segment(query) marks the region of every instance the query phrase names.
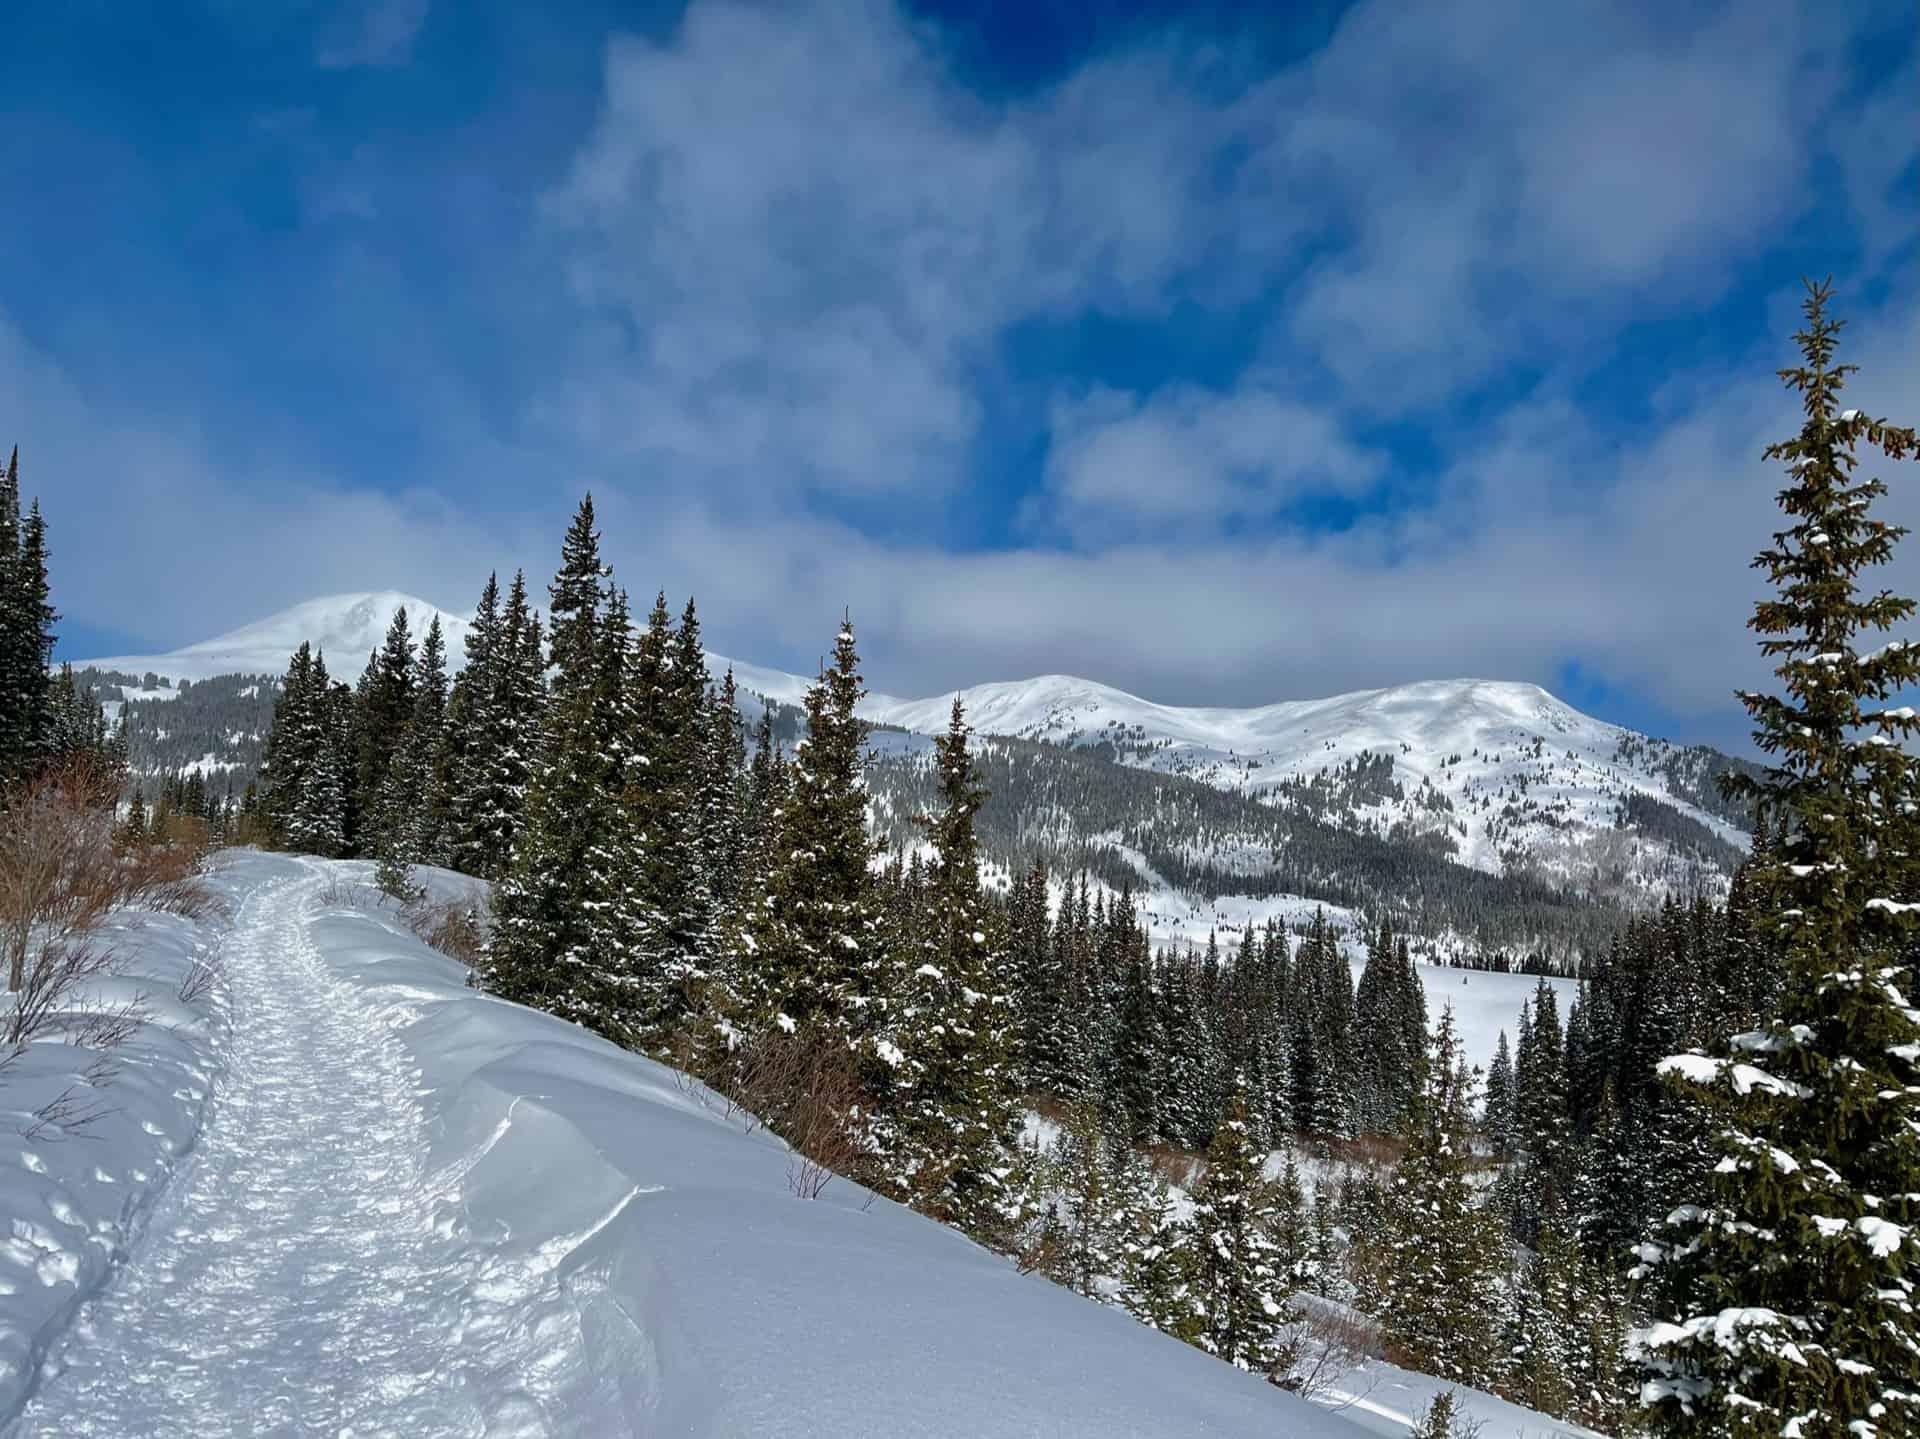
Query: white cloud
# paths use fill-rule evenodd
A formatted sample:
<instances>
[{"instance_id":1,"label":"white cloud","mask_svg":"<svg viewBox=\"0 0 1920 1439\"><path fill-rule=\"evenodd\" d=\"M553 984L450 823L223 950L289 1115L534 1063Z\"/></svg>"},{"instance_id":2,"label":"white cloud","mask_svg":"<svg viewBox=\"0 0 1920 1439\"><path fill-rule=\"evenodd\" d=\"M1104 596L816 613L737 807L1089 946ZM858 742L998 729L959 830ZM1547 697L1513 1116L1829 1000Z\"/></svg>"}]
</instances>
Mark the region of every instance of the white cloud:
<instances>
[{"instance_id":1,"label":"white cloud","mask_svg":"<svg viewBox=\"0 0 1920 1439\"><path fill-rule=\"evenodd\" d=\"M350 0L326 26L315 56L316 65L324 69L395 66L406 63L411 57L413 45L428 16L431 0Z\"/></svg>"},{"instance_id":2,"label":"white cloud","mask_svg":"<svg viewBox=\"0 0 1920 1439\"><path fill-rule=\"evenodd\" d=\"M1375 482L1385 470L1384 458L1353 445L1330 414L1256 382L1223 394L1186 386L1168 387L1147 398L1103 389L1054 405L1044 497L1053 518L1080 544L1141 537L1210 536L1229 525L1268 521L1292 502L1311 495L1354 495Z\"/></svg>"}]
</instances>

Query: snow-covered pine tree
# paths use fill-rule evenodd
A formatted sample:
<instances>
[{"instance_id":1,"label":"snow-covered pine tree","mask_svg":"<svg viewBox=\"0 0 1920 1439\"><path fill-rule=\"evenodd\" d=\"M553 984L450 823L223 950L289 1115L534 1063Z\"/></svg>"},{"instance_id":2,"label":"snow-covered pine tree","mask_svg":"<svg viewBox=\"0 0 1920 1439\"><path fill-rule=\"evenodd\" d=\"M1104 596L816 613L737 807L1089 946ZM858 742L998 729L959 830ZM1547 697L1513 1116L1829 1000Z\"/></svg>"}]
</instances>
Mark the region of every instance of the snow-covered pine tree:
<instances>
[{"instance_id":1,"label":"snow-covered pine tree","mask_svg":"<svg viewBox=\"0 0 1920 1439\"><path fill-rule=\"evenodd\" d=\"M1194 964L1184 955L1162 954L1156 988L1159 1000L1159 1027L1165 1051L1164 1080L1155 1096L1161 1131L1172 1141L1186 1148L1203 1149L1219 1116L1211 1108L1212 1095L1206 1061L1208 1038L1203 1031L1197 992L1198 978ZM1261 1111L1252 1120L1264 1134L1266 1117ZM1257 1096L1249 1098L1254 1110L1261 1110Z\"/></svg>"},{"instance_id":2,"label":"snow-covered pine tree","mask_svg":"<svg viewBox=\"0 0 1920 1439\"><path fill-rule=\"evenodd\" d=\"M1494 1153L1499 1156L1508 1153L1511 1145L1510 1122L1515 1076L1511 1051L1506 1031L1502 1029L1499 1034L1496 1050L1487 1072L1482 1113L1482 1128Z\"/></svg>"},{"instance_id":3,"label":"snow-covered pine tree","mask_svg":"<svg viewBox=\"0 0 1920 1439\"><path fill-rule=\"evenodd\" d=\"M1021 1028L1020 1050L1023 1087L1051 1091L1060 1067L1064 996L1064 979L1053 944L1048 869L1044 860L1036 860L1018 879L1010 913L1009 964L1017 986Z\"/></svg>"},{"instance_id":4,"label":"snow-covered pine tree","mask_svg":"<svg viewBox=\"0 0 1920 1439\"><path fill-rule=\"evenodd\" d=\"M426 862L438 847L445 816L435 798L435 761L443 745L447 720L448 688L444 634L437 613L432 619L417 652L410 681L413 709L391 760L370 825L377 865L376 882L383 892L404 902L423 892L410 876L413 865Z\"/></svg>"},{"instance_id":5,"label":"snow-covered pine tree","mask_svg":"<svg viewBox=\"0 0 1920 1439\"><path fill-rule=\"evenodd\" d=\"M710 953L713 927L734 901L741 880L748 841L744 726L739 707L739 691L731 666L709 698L702 717L702 766L696 812L701 841L701 862L706 881L709 911L701 938L702 960Z\"/></svg>"},{"instance_id":6,"label":"snow-covered pine tree","mask_svg":"<svg viewBox=\"0 0 1920 1439\"><path fill-rule=\"evenodd\" d=\"M1851 367L1833 362L1841 323L1828 316L1829 284L1809 284L1799 364L1780 373L1804 405L1800 433L1765 451L1789 470L1778 500L1789 522L1755 561L1775 588L1751 619L1785 693L1741 693L1772 766L1760 779L1730 783L1780 818L1785 833L1753 876L1764 923L1780 933L1787 982L1767 1024L1734 1036L1722 1055L1676 1055L1661 1067L1713 1107L1722 1161L1641 1252L1656 1288L1657 1321L1639 1336L1644 1401L1665 1434L1869 1439L1920 1432L1920 1012L1908 992L1916 883L1915 711L1888 701L1920 683L1920 648L1876 637L1913 617L1913 600L1861 584L1890 559L1905 531L1871 515L1886 486L1854 475L1862 444L1898 460L1916 454L1916 434L1838 404Z\"/></svg>"},{"instance_id":7,"label":"snow-covered pine tree","mask_svg":"<svg viewBox=\"0 0 1920 1439\"><path fill-rule=\"evenodd\" d=\"M435 766L444 786L445 834L438 861L482 878L495 877L482 872L476 830L483 775L491 763L490 747L497 744L500 736L494 722L494 694L503 641L497 573L490 573L474 612L465 643L466 663L454 677L448 701L443 745Z\"/></svg>"},{"instance_id":8,"label":"snow-covered pine tree","mask_svg":"<svg viewBox=\"0 0 1920 1439\"><path fill-rule=\"evenodd\" d=\"M1120 1304L1138 1320L1187 1343L1197 1343L1204 1330L1204 1317L1195 1287L1198 1269L1194 1231L1177 1216L1168 1180L1156 1170L1142 1151L1124 1146L1116 1151L1112 1161L1113 1233L1117 1249Z\"/></svg>"},{"instance_id":9,"label":"snow-covered pine tree","mask_svg":"<svg viewBox=\"0 0 1920 1439\"><path fill-rule=\"evenodd\" d=\"M1207 1166L1191 1221L1196 1237L1195 1290L1205 1322L1200 1345L1222 1359L1258 1374L1270 1374L1282 1359L1287 1325L1292 1321L1287 1278L1281 1272L1277 1250L1269 1231L1273 1218L1272 1194L1261 1173L1265 1154L1248 1125L1249 1102L1244 1078L1236 1075L1222 1120L1208 1149Z\"/></svg>"},{"instance_id":10,"label":"snow-covered pine tree","mask_svg":"<svg viewBox=\"0 0 1920 1439\"><path fill-rule=\"evenodd\" d=\"M1085 1297L1111 1303L1120 1296L1121 1244L1115 1175L1105 1128L1098 1110L1087 1102L1069 1108L1044 1171L1044 1183L1054 1194L1043 1221L1042 1270L1051 1280Z\"/></svg>"},{"instance_id":11,"label":"snow-covered pine tree","mask_svg":"<svg viewBox=\"0 0 1920 1439\"><path fill-rule=\"evenodd\" d=\"M1585 1333L1581 1286L1582 1268L1579 1251L1569 1230L1557 1217L1548 1217L1539 1227L1536 1246L1523 1268L1516 1297L1514 1329L1499 1382L1501 1392L1522 1405L1556 1417L1567 1417L1574 1402L1581 1354L1590 1337Z\"/></svg>"},{"instance_id":12,"label":"snow-covered pine tree","mask_svg":"<svg viewBox=\"0 0 1920 1439\"><path fill-rule=\"evenodd\" d=\"M885 958L878 950L880 912L874 877L868 864L875 850L867 832L863 765L867 728L855 711L864 691L853 627L847 620L836 637L833 663L825 668L806 694L807 729L789 771L790 791L782 812L776 865L769 879L767 902L757 910L752 949L771 1009L759 1023L855 1041L871 1034L880 1019Z\"/></svg>"},{"instance_id":13,"label":"snow-covered pine tree","mask_svg":"<svg viewBox=\"0 0 1920 1439\"><path fill-rule=\"evenodd\" d=\"M1470 1384L1483 1384L1492 1374L1498 1343L1498 1278L1505 1268L1499 1220L1478 1205L1471 1170L1473 1080L1449 1005L1432 1035L1408 1120L1405 1151L1394 1172L1381 1217L1382 1253L1375 1258L1383 1335L1401 1362L1424 1372Z\"/></svg>"},{"instance_id":14,"label":"snow-covered pine tree","mask_svg":"<svg viewBox=\"0 0 1920 1439\"><path fill-rule=\"evenodd\" d=\"M25 777L48 756L50 679L49 668L57 616L50 603L45 525L35 500L22 515L17 445L0 477L0 787Z\"/></svg>"},{"instance_id":15,"label":"snow-covered pine tree","mask_svg":"<svg viewBox=\"0 0 1920 1439\"><path fill-rule=\"evenodd\" d=\"M1565 1048L1555 991L1544 977L1539 980L1528 1010L1530 1017L1521 1045L1522 1063L1516 1074L1514 1140L1519 1156L1513 1191L1514 1205L1510 1220L1517 1238L1531 1244L1544 1215L1564 1205L1572 1162Z\"/></svg>"},{"instance_id":16,"label":"snow-covered pine tree","mask_svg":"<svg viewBox=\"0 0 1920 1439\"><path fill-rule=\"evenodd\" d=\"M326 669L324 658L304 641L293 654L278 698L262 768L263 800L276 842L293 851L335 858L345 849L349 765L340 702Z\"/></svg>"},{"instance_id":17,"label":"snow-covered pine tree","mask_svg":"<svg viewBox=\"0 0 1920 1439\"><path fill-rule=\"evenodd\" d=\"M414 708L415 648L406 609L397 607L380 649L372 656L357 691L356 720L357 758L349 811L357 819L348 843L371 853L380 839L382 791L390 765L402 742Z\"/></svg>"},{"instance_id":18,"label":"snow-covered pine tree","mask_svg":"<svg viewBox=\"0 0 1920 1439\"><path fill-rule=\"evenodd\" d=\"M1295 1124L1305 1132L1336 1137L1352 1133L1355 1063L1353 1049L1354 996L1351 972L1322 908L1317 910L1294 958L1293 1105Z\"/></svg>"},{"instance_id":19,"label":"snow-covered pine tree","mask_svg":"<svg viewBox=\"0 0 1920 1439\"><path fill-rule=\"evenodd\" d=\"M1355 1123L1362 1132L1396 1133L1404 1118L1425 1043L1425 999L1405 940L1395 937L1390 920L1383 918L1378 931L1369 938L1368 955L1354 999L1354 1050L1353 1104Z\"/></svg>"},{"instance_id":20,"label":"snow-covered pine tree","mask_svg":"<svg viewBox=\"0 0 1920 1439\"><path fill-rule=\"evenodd\" d=\"M455 868L478 877L497 880L505 873L523 818L526 791L539 742L545 707L545 654L537 618L528 602L523 574L516 572L508 601L500 608L497 581L490 576L467 641L468 664L460 675L450 707L454 713L450 853Z\"/></svg>"},{"instance_id":21,"label":"snow-covered pine tree","mask_svg":"<svg viewBox=\"0 0 1920 1439\"><path fill-rule=\"evenodd\" d=\"M922 820L934 857L924 888L923 936L900 967L913 966L901 979L897 1001L877 1050L892 1072L893 1124L899 1135L895 1181L917 1207L981 1236L1001 1234L1016 1220L1003 1181L1011 1169L1020 1118L1014 1005L1004 989L994 941L1002 926L981 892L975 819L987 795L973 764L963 706L956 696L947 732L934 741L940 810Z\"/></svg>"},{"instance_id":22,"label":"snow-covered pine tree","mask_svg":"<svg viewBox=\"0 0 1920 1439\"><path fill-rule=\"evenodd\" d=\"M494 891L495 923L486 963L488 985L505 997L545 1008L618 1038L628 1038L635 989L620 969L627 958L610 950L624 937L619 845L621 822L613 786L619 771L607 751L608 652L620 649L603 638L604 572L590 495L583 500L563 542L561 564L550 590L552 688L541 745L510 867Z\"/></svg>"},{"instance_id":23,"label":"snow-covered pine tree","mask_svg":"<svg viewBox=\"0 0 1920 1439\"><path fill-rule=\"evenodd\" d=\"M1139 931L1131 891L1124 887L1109 923L1117 941L1112 950L1121 969L1120 1001L1113 1034L1110 1120L1115 1124L1117 1133L1130 1145L1145 1144L1159 1135L1159 1097L1165 1087L1164 1047L1152 985L1150 956L1145 936Z\"/></svg>"}]
</instances>

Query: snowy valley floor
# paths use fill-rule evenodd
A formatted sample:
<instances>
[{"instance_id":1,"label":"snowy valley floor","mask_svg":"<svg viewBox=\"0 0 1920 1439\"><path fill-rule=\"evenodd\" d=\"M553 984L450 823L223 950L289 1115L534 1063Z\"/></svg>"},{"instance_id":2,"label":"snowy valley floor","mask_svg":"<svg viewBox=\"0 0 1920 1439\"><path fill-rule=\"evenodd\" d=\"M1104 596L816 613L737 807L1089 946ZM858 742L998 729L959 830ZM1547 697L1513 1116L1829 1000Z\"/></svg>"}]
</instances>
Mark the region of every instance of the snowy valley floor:
<instances>
[{"instance_id":1,"label":"snowy valley floor","mask_svg":"<svg viewBox=\"0 0 1920 1439\"><path fill-rule=\"evenodd\" d=\"M556 1020L468 990L459 967L418 942L371 899L366 867L236 852L221 857L213 883L234 902L231 922L131 917L117 928L131 977L153 992L156 1017L125 1051L109 1115L84 1136L0 1140L0 1413L9 1435L800 1436L1393 1436L1440 1385L1378 1365L1352 1378L1359 1403L1329 1413L1013 1268L957 1235L840 1180L811 1202L792 1193L787 1151L655 1065ZM77 1050L44 1044L0 1081L0 1102L17 1136L31 1110L72 1080ZM1561 1433L1547 1418L1473 1394L1486 1439ZM194 953L217 942L227 967L224 986L191 1006L171 998Z\"/></svg>"}]
</instances>

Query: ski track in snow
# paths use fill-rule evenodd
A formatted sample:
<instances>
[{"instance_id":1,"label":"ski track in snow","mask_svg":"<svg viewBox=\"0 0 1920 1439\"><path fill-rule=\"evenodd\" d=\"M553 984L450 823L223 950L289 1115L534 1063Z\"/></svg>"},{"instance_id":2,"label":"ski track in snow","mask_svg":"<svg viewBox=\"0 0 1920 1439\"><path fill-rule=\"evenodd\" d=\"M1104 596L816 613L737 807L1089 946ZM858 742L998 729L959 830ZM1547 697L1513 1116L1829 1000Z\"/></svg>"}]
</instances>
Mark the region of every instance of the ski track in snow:
<instances>
[{"instance_id":1,"label":"ski track in snow","mask_svg":"<svg viewBox=\"0 0 1920 1439\"><path fill-rule=\"evenodd\" d=\"M524 1291L498 1295L486 1254L464 1231L451 1189L424 1168L428 1145L413 1072L388 1026L327 972L308 931L324 875L271 882L249 896L224 947L233 1006L232 1041L206 1130L119 1273L54 1349L14 1436L265 1435L543 1436L552 1432L539 1378L564 1366L578 1333L578 1314L556 1293L531 1324Z\"/></svg>"}]
</instances>

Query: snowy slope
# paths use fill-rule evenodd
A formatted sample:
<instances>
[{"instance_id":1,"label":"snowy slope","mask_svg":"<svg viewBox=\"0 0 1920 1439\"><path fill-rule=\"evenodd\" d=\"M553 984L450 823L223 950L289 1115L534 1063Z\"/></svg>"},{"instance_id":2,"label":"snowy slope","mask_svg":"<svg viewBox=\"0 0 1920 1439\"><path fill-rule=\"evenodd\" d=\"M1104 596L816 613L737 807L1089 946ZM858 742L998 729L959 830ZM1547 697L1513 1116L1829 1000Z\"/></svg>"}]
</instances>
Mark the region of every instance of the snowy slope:
<instances>
[{"instance_id":1,"label":"snowy slope","mask_svg":"<svg viewBox=\"0 0 1920 1439\"><path fill-rule=\"evenodd\" d=\"M14 1413L32 1383L48 1346L71 1322L81 1303L107 1281L115 1263L139 1234L156 1196L191 1155L228 1027L224 991L204 990L185 1003L179 993L194 965L218 947L222 925L216 918L195 924L170 915L122 913L109 923L101 937L126 961L119 977L87 986L72 1012L110 1007L142 995L151 1019L112 1055L55 1040L32 1044L0 1074L0 1234L0 1347L0 1423ZM91 1122L41 1125L35 1115L65 1094L99 1115ZM109 1083L96 1083L95 1064L110 1060L116 1070Z\"/></svg>"},{"instance_id":2,"label":"snowy slope","mask_svg":"<svg viewBox=\"0 0 1920 1439\"><path fill-rule=\"evenodd\" d=\"M380 647L396 608L406 608L416 641L437 613L447 640L450 668L462 664L470 617L440 609L417 597L393 590L328 596L308 601L210 640L164 654L110 657L81 662L87 666L141 676L150 671L164 678L197 682L221 674L283 675L292 652L304 641L325 652L332 675L350 681L357 677L369 653ZM143 697L168 697L171 691L142 691Z\"/></svg>"},{"instance_id":3,"label":"snowy slope","mask_svg":"<svg viewBox=\"0 0 1920 1439\"><path fill-rule=\"evenodd\" d=\"M1677 791L1666 771L1706 757L1585 715L1532 684L1467 679L1430 682L1240 709L1161 705L1079 677L1048 675L1022 681L989 683L958 691L976 731L1075 746L1109 746L1118 761L1285 803L1330 804L1345 826L1388 836L1442 836L1459 862L1496 874L1517 869L1552 880L1587 884L1602 876L1624 888L1657 895L1722 884L1725 878L1645 835L1624 842L1615 821L1622 801L1639 794L1668 805L1718 839L1744 849L1746 834ZM915 700L872 694L861 711L870 720L929 734L945 730L954 696ZM785 702L797 702L806 681L777 672L736 665L741 685ZM1341 787L1340 766L1371 756L1390 763L1389 782ZM1319 779L1319 794L1288 787Z\"/></svg>"},{"instance_id":4,"label":"snowy slope","mask_svg":"<svg viewBox=\"0 0 1920 1439\"><path fill-rule=\"evenodd\" d=\"M180 1009L130 1053L126 1118L99 1144L29 1142L0 1185L0 1220L15 1237L0 1252L0 1326L10 1365L0 1407L8 1436L344 1434L539 1436L1216 1436L1395 1437L1438 1382L1374 1363L1314 1406L1012 1267L952 1232L839 1180L811 1202L793 1193L785 1148L671 1072L559 1021L476 993L456 965L407 935L368 886L370 867L247 853L224 856L215 884L234 901L222 992L199 1013ZM164 992L212 932L167 920L131 920L120 931L135 970ZM1540 1415L1463 1391L1486 1439L1569 1433ZM471 883L431 871L435 892Z\"/></svg>"},{"instance_id":5,"label":"snowy slope","mask_svg":"<svg viewBox=\"0 0 1920 1439\"><path fill-rule=\"evenodd\" d=\"M977 685L959 692L976 731L1074 745L1107 745L1119 761L1286 803L1330 806L1342 826L1411 839L1423 835L1450 846L1457 861L1496 874L1518 869L1554 881L1608 884L1638 896L1683 892L1724 882L1714 867L1649 836L1625 837L1615 824L1620 803L1633 794L1656 799L1723 841L1744 848L1743 832L1676 791L1670 775L1676 765L1697 765L1709 752L1684 750L1584 715L1535 685L1483 680L1434 681L1243 709L1191 708L1156 703L1071 675ZM313 600L211 640L163 655L109 657L87 662L103 669L197 680L224 673L281 674L293 649L305 639L325 650L335 675L351 679L382 639L395 607L407 607L417 634L432 614L439 613L456 664L463 652L468 619L401 592L343 594ZM867 718L927 735L945 729L953 695L906 700L876 692L862 706ZM809 683L805 677L713 655L708 662L716 677L730 667L745 692L798 705ZM1388 782L1342 787L1334 770L1368 756L1390 762ZM1321 779L1318 793L1287 786Z\"/></svg>"},{"instance_id":6,"label":"snowy slope","mask_svg":"<svg viewBox=\"0 0 1920 1439\"><path fill-rule=\"evenodd\" d=\"M239 910L226 946L233 1023L213 1048L217 1076L203 1133L156 1206L72 1178L81 1165L140 1163L137 1127L122 1146L23 1149L22 1180L0 1190L20 1250L59 1225L132 1239L115 1274L59 1342L12 1435L339 1433L742 1436L776 1435L1355 1436L1348 1422L1014 1268L944 1228L838 1180L813 1202L793 1194L787 1151L663 1069L553 1018L487 998L351 887L368 868L250 854L230 856L219 880ZM44 1291L66 1306L100 1277L56 1263L0 1295L0 1327L46 1333ZM182 1084L174 1115L154 1124L184 1151L200 1104ZM31 1156L74 1190L51 1212ZM88 1247L62 1233L55 1254Z\"/></svg>"}]
</instances>

